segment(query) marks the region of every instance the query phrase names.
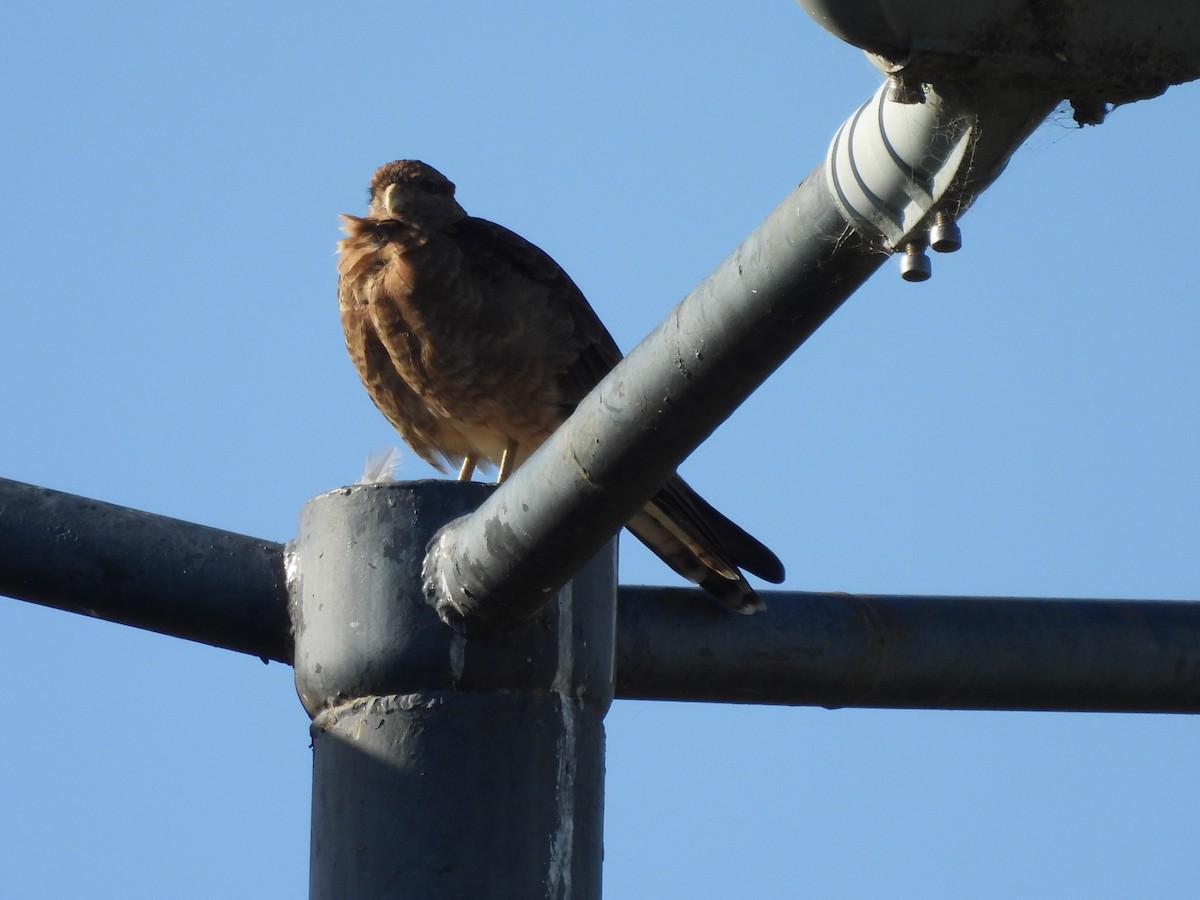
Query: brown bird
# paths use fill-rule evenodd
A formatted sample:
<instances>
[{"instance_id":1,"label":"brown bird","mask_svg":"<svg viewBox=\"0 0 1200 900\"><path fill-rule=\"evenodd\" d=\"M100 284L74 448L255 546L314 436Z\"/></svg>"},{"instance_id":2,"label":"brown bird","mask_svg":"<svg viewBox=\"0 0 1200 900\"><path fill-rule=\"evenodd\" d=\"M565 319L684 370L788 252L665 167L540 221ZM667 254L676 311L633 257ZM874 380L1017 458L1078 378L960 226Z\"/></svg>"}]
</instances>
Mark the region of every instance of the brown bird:
<instances>
[{"instance_id":1,"label":"brown bird","mask_svg":"<svg viewBox=\"0 0 1200 900\"><path fill-rule=\"evenodd\" d=\"M434 168L418 161L399 160L380 167L372 177L367 217L340 216L347 237L339 242L339 307L349 354L374 403L418 456L444 472L444 461L459 467L458 478L466 481L480 465L497 464L502 482L568 417L580 401L623 358L615 342L566 272L547 253L502 226L468 215L455 199L455 185ZM675 475L626 527L679 574L697 584L730 609L746 614L765 607L738 567L778 584L784 577L782 564L770 550L719 513Z\"/></svg>"}]
</instances>

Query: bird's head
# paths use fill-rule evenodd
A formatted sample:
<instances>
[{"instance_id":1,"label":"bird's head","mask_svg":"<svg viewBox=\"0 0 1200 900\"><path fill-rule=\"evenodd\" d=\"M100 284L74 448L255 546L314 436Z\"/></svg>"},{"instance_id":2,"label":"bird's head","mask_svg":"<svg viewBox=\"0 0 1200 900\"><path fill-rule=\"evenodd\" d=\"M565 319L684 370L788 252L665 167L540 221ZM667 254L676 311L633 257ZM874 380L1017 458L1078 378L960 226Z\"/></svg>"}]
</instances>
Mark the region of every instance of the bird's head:
<instances>
[{"instance_id":1,"label":"bird's head","mask_svg":"<svg viewBox=\"0 0 1200 900\"><path fill-rule=\"evenodd\" d=\"M455 185L430 165L414 160L397 160L380 167L373 175L370 186L369 216L379 219L393 219L415 224L438 225L450 224L466 217L466 213L454 198Z\"/></svg>"}]
</instances>

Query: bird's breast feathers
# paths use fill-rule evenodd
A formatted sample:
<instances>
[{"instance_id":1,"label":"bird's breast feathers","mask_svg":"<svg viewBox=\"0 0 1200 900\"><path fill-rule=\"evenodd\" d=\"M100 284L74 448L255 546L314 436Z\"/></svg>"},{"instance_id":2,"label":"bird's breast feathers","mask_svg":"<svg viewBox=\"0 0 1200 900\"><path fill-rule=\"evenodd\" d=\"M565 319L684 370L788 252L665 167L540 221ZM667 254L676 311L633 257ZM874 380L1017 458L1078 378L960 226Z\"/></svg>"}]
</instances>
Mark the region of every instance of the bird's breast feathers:
<instances>
[{"instance_id":1,"label":"bird's breast feathers","mask_svg":"<svg viewBox=\"0 0 1200 900\"><path fill-rule=\"evenodd\" d=\"M347 336L365 326L386 350L398 375L433 413L475 433L474 443L484 443L482 433L494 434L502 450L504 438L516 438L522 443L542 440L562 421L564 400L557 392L558 376L575 353L562 311L550 310L539 293L540 286L518 274L515 279L491 258L467 257L453 237L435 232L423 232L402 224L342 216L347 237L339 243L339 301Z\"/></svg>"}]
</instances>

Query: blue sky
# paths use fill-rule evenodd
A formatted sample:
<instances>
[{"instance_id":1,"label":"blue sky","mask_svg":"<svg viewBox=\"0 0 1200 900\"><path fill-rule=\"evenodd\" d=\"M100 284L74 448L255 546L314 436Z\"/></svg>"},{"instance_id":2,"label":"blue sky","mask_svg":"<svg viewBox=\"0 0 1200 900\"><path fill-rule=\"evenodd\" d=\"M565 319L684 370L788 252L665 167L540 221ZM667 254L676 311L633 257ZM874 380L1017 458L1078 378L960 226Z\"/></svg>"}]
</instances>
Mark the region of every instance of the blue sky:
<instances>
[{"instance_id":1,"label":"blue sky","mask_svg":"<svg viewBox=\"0 0 1200 900\"><path fill-rule=\"evenodd\" d=\"M394 157L424 158L457 182L462 205L540 243L574 276L624 348L631 347L821 160L834 131L880 80L861 54L825 33L792 2L652 4L397 4L15 5L0 32L0 228L6 253L0 272L0 475L279 541L293 537L298 507L312 495L359 478L366 454L397 441L360 386L343 349L335 305L336 213L362 211L371 170ZM1081 131L1062 113L1042 126L963 222L965 249L936 259L932 281L909 286L887 265L682 467L692 484L781 555L792 590L1195 599L1200 581L1200 374L1193 210L1200 191L1198 87L1186 84ZM607 897L1186 897L1194 890L1197 722L1193 717L788 709L621 702L609 714L605 876ZM0 674L11 710L1 741L0 867L13 897L303 897L306 884L310 755L306 720L284 666L15 602L0 602ZM677 584L674 575L633 542L622 542L622 582ZM402 475L431 474L409 454Z\"/></svg>"}]
</instances>

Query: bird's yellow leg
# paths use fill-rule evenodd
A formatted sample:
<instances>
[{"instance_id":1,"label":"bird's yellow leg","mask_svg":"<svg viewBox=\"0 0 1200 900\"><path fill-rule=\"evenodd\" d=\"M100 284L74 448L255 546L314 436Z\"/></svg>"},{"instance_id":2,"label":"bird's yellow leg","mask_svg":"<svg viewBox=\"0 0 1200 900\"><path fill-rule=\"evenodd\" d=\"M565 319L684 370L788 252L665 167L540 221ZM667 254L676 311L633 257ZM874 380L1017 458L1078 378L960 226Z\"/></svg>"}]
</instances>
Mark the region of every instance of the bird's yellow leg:
<instances>
[{"instance_id":1,"label":"bird's yellow leg","mask_svg":"<svg viewBox=\"0 0 1200 900\"><path fill-rule=\"evenodd\" d=\"M515 464L518 444L515 440L510 439L507 443L501 461L497 478L497 484L503 483L512 473L515 468Z\"/></svg>"},{"instance_id":2,"label":"bird's yellow leg","mask_svg":"<svg viewBox=\"0 0 1200 900\"><path fill-rule=\"evenodd\" d=\"M477 463L477 455L470 454L465 457L458 473L457 480L462 481L469 481Z\"/></svg>"}]
</instances>

